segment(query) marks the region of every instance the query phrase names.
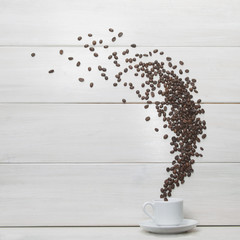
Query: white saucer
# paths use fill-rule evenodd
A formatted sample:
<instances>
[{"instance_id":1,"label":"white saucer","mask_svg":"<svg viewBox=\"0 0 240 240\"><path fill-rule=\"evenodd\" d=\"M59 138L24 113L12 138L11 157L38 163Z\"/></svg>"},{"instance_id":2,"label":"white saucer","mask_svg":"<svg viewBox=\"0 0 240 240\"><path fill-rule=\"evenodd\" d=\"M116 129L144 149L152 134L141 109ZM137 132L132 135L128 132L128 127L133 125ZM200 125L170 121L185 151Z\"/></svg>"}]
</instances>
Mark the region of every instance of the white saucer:
<instances>
[{"instance_id":1,"label":"white saucer","mask_svg":"<svg viewBox=\"0 0 240 240\"><path fill-rule=\"evenodd\" d=\"M169 226L157 225L151 220L147 220L141 223L140 226L142 228L146 231L154 233L179 233L188 231L192 229L197 226L198 222L196 220L190 219L184 219L181 224L177 225Z\"/></svg>"}]
</instances>

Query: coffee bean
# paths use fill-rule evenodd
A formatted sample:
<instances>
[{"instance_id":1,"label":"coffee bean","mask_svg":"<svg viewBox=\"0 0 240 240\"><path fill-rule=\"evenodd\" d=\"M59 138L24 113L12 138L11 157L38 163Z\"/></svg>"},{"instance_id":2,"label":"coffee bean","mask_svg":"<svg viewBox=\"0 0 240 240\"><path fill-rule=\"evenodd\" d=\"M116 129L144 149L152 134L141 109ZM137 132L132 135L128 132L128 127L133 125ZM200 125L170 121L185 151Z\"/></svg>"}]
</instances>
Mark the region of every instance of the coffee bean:
<instances>
[{"instance_id":1,"label":"coffee bean","mask_svg":"<svg viewBox=\"0 0 240 240\"><path fill-rule=\"evenodd\" d=\"M121 31L118 35L119 38L123 36L123 33Z\"/></svg>"},{"instance_id":2,"label":"coffee bean","mask_svg":"<svg viewBox=\"0 0 240 240\"><path fill-rule=\"evenodd\" d=\"M88 37L92 37L93 36L90 32L88 35Z\"/></svg>"},{"instance_id":3,"label":"coffee bean","mask_svg":"<svg viewBox=\"0 0 240 240\"><path fill-rule=\"evenodd\" d=\"M98 57L98 53L94 53L94 57Z\"/></svg>"},{"instance_id":4,"label":"coffee bean","mask_svg":"<svg viewBox=\"0 0 240 240\"><path fill-rule=\"evenodd\" d=\"M111 28L109 28L110 33L111 32L113 32L115 31Z\"/></svg>"},{"instance_id":5,"label":"coffee bean","mask_svg":"<svg viewBox=\"0 0 240 240\"><path fill-rule=\"evenodd\" d=\"M144 119L147 121L149 121L151 118L149 116Z\"/></svg>"},{"instance_id":6,"label":"coffee bean","mask_svg":"<svg viewBox=\"0 0 240 240\"><path fill-rule=\"evenodd\" d=\"M73 60L73 57L68 57L68 60L71 61Z\"/></svg>"},{"instance_id":7,"label":"coffee bean","mask_svg":"<svg viewBox=\"0 0 240 240\"><path fill-rule=\"evenodd\" d=\"M31 53L31 57L35 57L36 54L35 53Z\"/></svg>"},{"instance_id":8,"label":"coffee bean","mask_svg":"<svg viewBox=\"0 0 240 240\"><path fill-rule=\"evenodd\" d=\"M94 85L94 83L92 81L90 84L91 89Z\"/></svg>"},{"instance_id":9,"label":"coffee bean","mask_svg":"<svg viewBox=\"0 0 240 240\"><path fill-rule=\"evenodd\" d=\"M162 137L165 139L169 138L168 137L168 135L166 134Z\"/></svg>"},{"instance_id":10,"label":"coffee bean","mask_svg":"<svg viewBox=\"0 0 240 240\"><path fill-rule=\"evenodd\" d=\"M106 50L109 46L108 45L104 45L104 47Z\"/></svg>"},{"instance_id":11,"label":"coffee bean","mask_svg":"<svg viewBox=\"0 0 240 240\"><path fill-rule=\"evenodd\" d=\"M103 40L99 40L99 44L102 44L103 42Z\"/></svg>"},{"instance_id":12,"label":"coffee bean","mask_svg":"<svg viewBox=\"0 0 240 240\"><path fill-rule=\"evenodd\" d=\"M92 47L90 47L89 50L93 52L95 49Z\"/></svg>"},{"instance_id":13,"label":"coffee bean","mask_svg":"<svg viewBox=\"0 0 240 240\"><path fill-rule=\"evenodd\" d=\"M59 53L61 55L63 55L64 51L62 50L60 50Z\"/></svg>"},{"instance_id":14,"label":"coffee bean","mask_svg":"<svg viewBox=\"0 0 240 240\"><path fill-rule=\"evenodd\" d=\"M88 67L88 71L91 71L92 70L91 67Z\"/></svg>"},{"instance_id":15,"label":"coffee bean","mask_svg":"<svg viewBox=\"0 0 240 240\"><path fill-rule=\"evenodd\" d=\"M156 49L152 51L154 52L152 53L157 53L158 51L158 49Z\"/></svg>"},{"instance_id":16,"label":"coffee bean","mask_svg":"<svg viewBox=\"0 0 240 240\"><path fill-rule=\"evenodd\" d=\"M166 57L167 62L168 61L171 61L173 59L170 57Z\"/></svg>"},{"instance_id":17,"label":"coffee bean","mask_svg":"<svg viewBox=\"0 0 240 240\"><path fill-rule=\"evenodd\" d=\"M136 48L136 44L131 44L132 49L133 48Z\"/></svg>"},{"instance_id":18,"label":"coffee bean","mask_svg":"<svg viewBox=\"0 0 240 240\"><path fill-rule=\"evenodd\" d=\"M189 70L187 69L185 69L185 73L189 73Z\"/></svg>"},{"instance_id":19,"label":"coffee bean","mask_svg":"<svg viewBox=\"0 0 240 240\"><path fill-rule=\"evenodd\" d=\"M180 65L184 65L184 62L183 61L179 61L179 63Z\"/></svg>"},{"instance_id":20,"label":"coffee bean","mask_svg":"<svg viewBox=\"0 0 240 240\"><path fill-rule=\"evenodd\" d=\"M94 40L93 42L92 40L92 45L96 45L97 42Z\"/></svg>"},{"instance_id":21,"label":"coffee bean","mask_svg":"<svg viewBox=\"0 0 240 240\"><path fill-rule=\"evenodd\" d=\"M76 64L76 65L78 68L81 64L79 60Z\"/></svg>"},{"instance_id":22,"label":"coffee bean","mask_svg":"<svg viewBox=\"0 0 240 240\"><path fill-rule=\"evenodd\" d=\"M123 85L126 87L127 86L127 82L126 81Z\"/></svg>"},{"instance_id":23,"label":"coffee bean","mask_svg":"<svg viewBox=\"0 0 240 240\"><path fill-rule=\"evenodd\" d=\"M78 38L78 41L81 41L82 39L82 37L80 35Z\"/></svg>"},{"instance_id":24,"label":"coffee bean","mask_svg":"<svg viewBox=\"0 0 240 240\"><path fill-rule=\"evenodd\" d=\"M117 83L113 83L114 88L115 87L119 85Z\"/></svg>"},{"instance_id":25,"label":"coffee bean","mask_svg":"<svg viewBox=\"0 0 240 240\"><path fill-rule=\"evenodd\" d=\"M157 128L153 129L157 132L160 130Z\"/></svg>"},{"instance_id":26,"label":"coffee bean","mask_svg":"<svg viewBox=\"0 0 240 240\"><path fill-rule=\"evenodd\" d=\"M53 69L51 70L49 70L49 72L50 74L55 72L54 71Z\"/></svg>"},{"instance_id":27,"label":"coffee bean","mask_svg":"<svg viewBox=\"0 0 240 240\"><path fill-rule=\"evenodd\" d=\"M89 44L85 44L84 47L84 48L88 48L89 46Z\"/></svg>"},{"instance_id":28,"label":"coffee bean","mask_svg":"<svg viewBox=\"0 0 240 240\"><path fill-rule=\"evenodd\" d=\"M78 79L80 82L84 82L84 78L80 78Z\"/></svg>"},{"instance_id":29,"label":"coffee bean","mask_svg":"<svg viewBox=\"0 0 240 240\"><path fill-rule=\"evenodd\" d=\"M163 55L165 53L162 51L161 50L160 55Z\"/></svg>"},{"instance_id":30,"label":"coffee bean","mask_svg":"<svg viewBox=\"0 0 240 240\"><path fill-rule=\"evenodd\" d=\"M122 101L125 105L126 102L126 99L122 99Z\"/></svg>"},{"instance_id":31,"label":"coffee bean","mask_svg":"<svg viewBox=\"0 0 240 240\"><path fill-rule=\"evenodd\" d=\"M204 134L202 135L202 139L204 139L208 136L205 134Z\"/></svg>"},{"instance_id":32,"label":"coffee bean","mask_svg":"<svg viewBox=\"0 0 240 240\"><path fill-rule=\"evenodd\" d=\"M201 148L199 149L203 151L205 149L203 147L199 147Z\"/></svg>"},{"instance_id":33,"label":"coffee bean","mask_svg":"<svg viewBox=\"0 0 240 240\"><path fill-rule=\"evenodd\" d=\"M116 41L116 37L113 37L112 40L112 42L115 42Z\"/></svg>"}]
</instances>

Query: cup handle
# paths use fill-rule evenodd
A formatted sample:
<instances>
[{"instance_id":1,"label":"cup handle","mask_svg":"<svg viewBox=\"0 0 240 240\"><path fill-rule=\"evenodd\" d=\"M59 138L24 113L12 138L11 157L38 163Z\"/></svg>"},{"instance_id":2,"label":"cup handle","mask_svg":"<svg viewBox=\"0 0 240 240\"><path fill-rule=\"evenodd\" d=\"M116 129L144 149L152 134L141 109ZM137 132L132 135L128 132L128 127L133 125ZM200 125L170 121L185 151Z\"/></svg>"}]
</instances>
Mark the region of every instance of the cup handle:
<instances>
[{"instance_id":1,"label":"cup handle","mask_svg":"<svg viewBox=\"0 0 240 240\"><path fill-rule=\"evenodd\" d=\"M154 204L150 202L146 202L145 204L144 202L143 209L144 213L153 220L154 220L153 216L147 212L146 208L149 204L152 208L154 208Z\"/></svg>"}]
</instances>

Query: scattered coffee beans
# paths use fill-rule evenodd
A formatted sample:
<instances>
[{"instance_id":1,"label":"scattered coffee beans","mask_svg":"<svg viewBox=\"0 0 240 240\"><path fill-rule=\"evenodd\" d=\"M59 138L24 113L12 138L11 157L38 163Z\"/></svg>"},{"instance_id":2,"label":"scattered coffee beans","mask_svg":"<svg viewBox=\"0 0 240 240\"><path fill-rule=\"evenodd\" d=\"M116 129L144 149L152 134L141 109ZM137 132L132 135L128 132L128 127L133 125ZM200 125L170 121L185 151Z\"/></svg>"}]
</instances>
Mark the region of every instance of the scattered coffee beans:
<instances>
[{"instance_id":1,"label":"scattered coffee beans","mask_svg":"<svg viewBox=\"0 0 240 240\"><path fill-rule=\"evenodd\" d=\"M55 72L54 71L53 69L51 70L49 70L49 72L50 74Z\"/></svg>"},{"instance_id":2,"label":"scattered coffee beans","mask_svg":"<svg viewBox=\"0 0 240 240\"><path fill-rule=\"evenodd\" d=\"M125 74L132 71L134 76L139 78L141 90L136 90L137 97L145 103L143 108L147 109L152 103L157 113L157 116L163 120L163 128L168 128L174 135L170 138L166 133L162 139L168 139L172 148L169 154L174 154L174 158L171 167L165 168L169 176L164 182L160 192L160 197L167 201L172 195L172 190L185 182L185 178L191 176L194 171L192 166L195 162L195 158L204 156L197 151L199 142L208 136L203 132L206 128L206 121L201 119L198 115L206 113L201 106L201 99L194 100L192 93L198 93L196 85L197 80L183 75L189 73L189 69L181 69L174 71L179 66L173 65L171 57L166 57L166 61L152 60L153 61L146 60L149 56L156 57L165 53L158 49L145 53L135 53L132 57L129 49L119 52L114 52L107 57L116 67L120 67L121 60L129 65L120 71L118 70L115 75L116 82L112 83L115 88L121 83ZM108 81L107 69L99 65L98 69L101 73L101 77ZM133 83L125 81L122 85L132 90L136 87ZM94 52L93 56L98 58L98 55L93 47L89 47L88 43L83 46L89 48L90 52ZM94 39L91 43L94 47L97 43ZM184 61L179 61L179 65L184 66ZM137 44L131 44L131 48L136 48ZM145 120L150 121L150 116L146 116ZM79 78L79 82L84 82L84 78ZM94 82L90 82L90 88L94 86ZM154 128L154 132L159 132L159 128ZM117 36L122 37L123 33L119 32ZM82 64L77 61L76 66L78 67ZM114 32L113 28L109 28L109 32ZM112 37L112 41L116 42L116 37ZM104 45L103 48L107 49L109 45ZM103 44L103 40L99 40L99 44ZM122 103L126 103L126 99L122 99ZM63 49L58 52L63 55ZM55 71L50 69L49 74ZM92 33L87 35L92 38ZM79 42L83 37L78 37ZM35 57L34 52L30 56ZM93 70L89 66L88 71ZM202 151L204 150L201 146L199 149ZM70 60L74 60L70 56ZM159 53L159 55L153 55Z\"/></svg>"}]
</instances>

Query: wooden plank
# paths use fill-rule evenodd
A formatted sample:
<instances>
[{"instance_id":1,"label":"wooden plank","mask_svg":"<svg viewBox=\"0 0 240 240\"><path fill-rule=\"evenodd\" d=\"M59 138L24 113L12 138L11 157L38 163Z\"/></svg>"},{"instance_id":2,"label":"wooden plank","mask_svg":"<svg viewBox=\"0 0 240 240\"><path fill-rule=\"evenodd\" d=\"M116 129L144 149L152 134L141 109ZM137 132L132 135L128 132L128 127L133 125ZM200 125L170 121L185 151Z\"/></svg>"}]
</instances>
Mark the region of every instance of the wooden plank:
<instances>
[{"instance_id":1,"label":"wooden plank","mask_svg":"<svg viewBox=\"0 0 240 240\"><path fill-rule=\"evenodd\" d=\"M91 53L84 48L63 48L65 53L62 57L58 52L62 47L9 48L4 47L0 49L0 102L116 102L120 103L123 97L132 102L143 102L137 97L136 90L142 91L140 86L144 79L140 77L136 77L133 72L129 72L122 77L122 81L118 87L113 87L113 83L116 82L115 75L130 64L124 62L122 54L119 60L121 64L121 68L117 68L112 62L107 59L108 55L115 51L120 53L127 48L112 48L106 49L98 48L99 58L93 57ZM238 77L240 74L240 67L239 63L240 53L240 48L197 48L193 47L181 48L159 48L166 53L163 57L158 54L151 58L140 59L143 61L165 61L165 56L172 56L174 64L178 64L179 60L183 60L185 64L183 69L190 68L189 75L184 74L183 77L189 76L198 80L197 85L200 93L195 95L196 99L201 98L206 102L240 102L239 92L240 84ZM108 70L109 81L105 81L100 75L98 69L98 65L105 66ZM129 56L133 56L138 52L145 53L155 48L144 48L132 49ZM135 89L131 90L123 86L124 81L131 82L135 85ZM79 77L85 77L85 82L81 84L78 80ZM80 68L75 67L76 62L80 60L82 64ZM51 68L55 69L55 73L51 75L47 73ZM67 59L70 56L74 57L73 63ZM95 84L93 88L88 87L91 81ZM32 58L29 54L36 52L36 57ZM86 71L89 66L93 69L91 72Z\"/></svg>"},{"instance_id":2,"label":"wooden plank","mask_svg":"<svg viewBox=\"0 0 240 240\"><path fill-rule=\"evenodd\" d=\"M79 44L77 38L80 34L85 37L91 31L98 39L102 38L108 43L113 35L106 30L112 26L116 31L115 35L120 31L124 31L124 36L121 40L116 42L117 45L129 44L135 42L140 45L146 45L151 46L155 45L170 46L239 46L240 34L240 6L238 0L213 0L210 2L207 0L195 1L193 5L192 0L175 0L171 1L167 0L149 0L146 5L146 0L134 0L130 1L126 0L104 0L100 1L94 0L83 1L73 0L69 2L68 0L45 0L39 1L25 0L20 2L16 0L9 1L1 0L0 3L1 12L0 17L1 27L0 36L0 44L14 45L51 44Z\"/></svg>"},{"instance_id":3,"label":"wooden plank","mask_svg":"<svg viewBox=\"0 0 240 240\"><path fill-rule=\"evenodd\" d=\"M0 226L98 226L135 225L147 218L142 211L142 205L145 201L159 198L159 190L163 182L168 176L164 169L170 164L157 164L0 164L0 179L1 183L0 190ZM183 197L185 217L198 220L200 225L240 225L240 210L239 206L240 196L240 184L239 180L240 168L240 163L224 163L220 164L210 163L204 163L195 165L195 172L190 179L186 179L186 183L175 191L173 197Z\"/></svg>"},{"instance_id":4,"label":"wooden plank","mask_svg":"<svg viewBox=\"0 0 240 240\"><path fill-rule=\"evenodd\" d=\"M102 240L108 240L112 239L121 240L134 240L132 239L145 240L145 239L154 240L160 238L163 240L168 239L176 238L182 240L192 239L195 240L209 239L216 240L224 240L230 237L233 240L239 240L240 228L238 227L199 227L190 231L190 232L180 234L170 235L165 234L163 235L150 234L141 230L137 227L97 227L91 228L87 227L73 228L70 227L66 228L58 228L52 227L50 228L0 228L0 234L1 240L8 240L31 239L39 239L37 240L53 239L64 240L69 239L73 240L82 239L93 240L97 239Z\"/></svg>"},{"instance_id":5,"label":"wooden plank","mask_svg":"<svg viewBox=\"0 0 240 240\"><path fill-rule=\"evenodd\" d=\"M158 118L153 105L147 111L142 105L136 104L109 104L105 105L93 104L58 104L54 105L44 104L0 104L0 147L1 145L0 158L1 162L84 162L169 162L174 158L169 152L171 148L168 140L163 140L163 134L169 134L169 140L172 134L169 129L164 129L162 120ZM220 105L212 104L203 106L206 110L207 132L208 137L199 145L204 147L203 158L195 159L199 162L239 162L240 156L239 150L240 141L238 135L240 128L240 105L236 104L228 105ZM151 116L151 121L145 122L145 116ZM155 126L161 130L158 133L154 131Z\"/></svg>"}]
</instances>

